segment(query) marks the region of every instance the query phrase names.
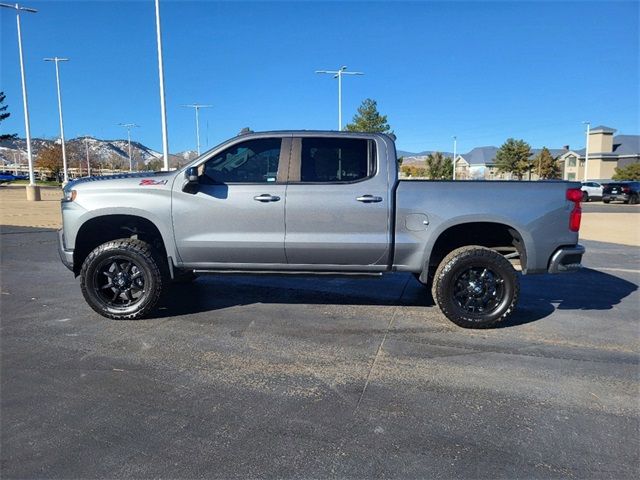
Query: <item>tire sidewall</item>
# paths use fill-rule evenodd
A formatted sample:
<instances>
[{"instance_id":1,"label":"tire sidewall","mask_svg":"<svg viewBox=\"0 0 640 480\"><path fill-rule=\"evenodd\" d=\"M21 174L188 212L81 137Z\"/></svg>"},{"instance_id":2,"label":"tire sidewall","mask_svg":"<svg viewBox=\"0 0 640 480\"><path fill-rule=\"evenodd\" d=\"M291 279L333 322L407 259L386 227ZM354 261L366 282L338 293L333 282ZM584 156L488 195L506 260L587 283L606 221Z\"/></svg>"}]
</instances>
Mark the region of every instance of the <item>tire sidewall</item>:
<instances>
[{"instance_id":1,"label":"tire sidewall","mask_svg":"<svg viewBox=\"0 0 640 480\"><path fill-rule=\"evenodd\" d=\"M156 290L162 288L157 265L153 264L143 255L132 248L110 242L99 247L86 258L81 275L82 292L86 300L93 309L102 315L115 319L134 318L141 316L153 307L157 300ZM114 257L118 257L129 260L135 263L143 272L145 284L143 292L143 299L131 306L122 308L116 308L105 303L96 290L95 279L96 270L104 261Z\"/></svg>"},{"instance_id":2,"label":"tire sidewall","mask_svg":"<svg viewBox=\"0 0 640 480\"><path fill-rule=\"evenodd\" d=\"M434 286L434 297L443 313L452 321L458 325L469 328L480 328L490 326L506 317L514 308L519 291L517 273L510 263L499 254L491 250L479 247L479 250L467 250L452 258L446 259L444 267L438 274ZM453 295L457 279L465 271L473 267L487 268L499 275L503 280L503 297L498 306L488 314L471 314L458 305ZM478 251L482 251L482 255L477 255Z\"/></svg>"}]
</instances>

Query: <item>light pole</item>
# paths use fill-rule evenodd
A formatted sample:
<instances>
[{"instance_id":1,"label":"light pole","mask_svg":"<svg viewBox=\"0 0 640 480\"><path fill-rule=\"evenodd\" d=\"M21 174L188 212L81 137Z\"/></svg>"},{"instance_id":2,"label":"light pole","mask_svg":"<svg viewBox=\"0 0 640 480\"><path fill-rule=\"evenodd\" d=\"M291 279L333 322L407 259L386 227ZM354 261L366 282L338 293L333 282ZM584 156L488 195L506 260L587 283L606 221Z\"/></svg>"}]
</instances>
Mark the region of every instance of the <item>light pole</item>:
<instances>
[{"instance_id":1,"label":"light pole","mask_svg":"<svg viewBox=\"0 0 640 480\"><path fill-rule=\"evenodd\" d=\"M456 180L456 162L457 144L457 136L453 136L453 180Z\"/></svg>"},{"instance_id":2,"label":"light pole","mask_svg":"<svg viewBox=\"0 0 640 480\"><path fill-rule=\"evenodd\" d=\"M342 66L339 70L335 71L321 70L316 71L315 73L322 74L331 74L338 79L338 126L339 126L338 130L342 132L342 75L364 75L364 72L350 72L346 70L347 68L346 66Z\"/></svg>"},{"instance_id":3,"label":"light pole","mask_svg":"<svg viewBox=\"0 0 640 480\"><path fill-rule=\"evenodd\" d=\"M590 126L590 122L588 121L584 121L581 123L586 124L586 136L585 157L584 179L585 183L588 179L588 171L589 149L589 144Z\"/></svg>"},{"instance_id":4,"label":"light pole","mask_svg":"<svg viewBox=\"0 0 640 480\"><path fill-rule=\"evenodd\" d=\"M90 177L91 175L91 170L89 154L88 139L90 137L86 134L84 140L86 153L87 171L87 176Z\"/></svg>"},{"instance_id":5,"label":"light pole","mask_svg":"<svg viewBox=\"0 0 640 480\"><path fill-rule=\"evenodd\" d=\"M17 30L21 78L25 125L25 131L27 150L29 177L29 183L26 188L27 200L36 201L40 201L40 192L39 187L35 185L35 179L33 167L33 160L31 146L31 137L29 116L27 91L22 44L20 16L20 12L37 13L36 9L21 6L18 4L10 4L0 3L0 7L16 9L16 14Z\"/></svg>"},{"instance_id":6,"label":"light pole","mask_svg":"<svg viewBox=\"0 0 640 480\"><path fill-rule=\"evenodd\" d=\"M131 173L132 169L132 158L131 141L131 137L130 133L132 128L138 127L140 126L134 123L119 123L120 126L127 129L128 145L129 166L129 170Z\"/></svg>"},{"instance_id":7,"label":"light pole","mask_svg":"<svg viewBox=\"0 0 640 480\"><path fill-rule=\"evenodd\" d=\"M200 157L200 144L199 121L199 108L209 108L213 105L199 104L186 104L182 107L194 108L195 112L196 130L196 141L197 153Z\"/></svg>"},{"instance_id":8,"label":"light pole","mask_svg":"<svg viewBox=\"0 0 640 480\"><path fill-rule=\"evenodd\" d=\"M164 168L165 172L169 170L168 157L168 143L167 124L165 99L164 76L163 61L161 32L160 13L159 0L155 0L156 27L157 41L158 66L159 70L159 83L160 93L161 113L162 137Z\"/></svg>"},{"instance_id":9,"label":"light pole","mask_svg":"<svg viewBox=\"0 0 640 480\"><path fill-rule=\"evenodd\" d=\"M61 95L59 71L59 62L68 61L68 58L53 57L51 58L44 58L44 61L54 62L55 64L56 77L57 93L59 114L60 130L62 151L63 163L63 185L67 184L69 180L68 175L67 161L66 154L64 131L63 118Z\"/></svg>"}]
</instances>

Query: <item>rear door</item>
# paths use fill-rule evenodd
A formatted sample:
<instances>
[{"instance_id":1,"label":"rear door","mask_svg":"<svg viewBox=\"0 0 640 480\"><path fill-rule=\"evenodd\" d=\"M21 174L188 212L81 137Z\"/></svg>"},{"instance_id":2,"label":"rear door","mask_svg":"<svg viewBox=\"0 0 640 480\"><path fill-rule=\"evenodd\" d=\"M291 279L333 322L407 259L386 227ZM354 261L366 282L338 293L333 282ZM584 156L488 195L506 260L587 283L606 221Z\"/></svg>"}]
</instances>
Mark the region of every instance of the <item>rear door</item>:
<instances>
[{"instance_id":1,"label":"rear door","mask_svg":"<svg viewBox=\"0 0 640 480\"><path fill-rule=\"evenodd\" d=\"M286 178L291 137L263 137L238 141L215 153L198 167L199 185L195 191L183 191L184 182L178 179L174 184L172 211L176 244L182 262L187 266L210 267L240 265L286 264L284 245L284 213Z\"/></svg>"},{"instance_id":2,"label":"rear door","mask_svg":"<svg viewBox=\"0 0 640 480\"><path fill-rule=\"evenodd\" d=\"M391 202L386 168L380 168L376 152L380 150L374 138L339 136L303 136L293 139L286 199L285 224L285 247L288 264L316 266L352 266L354 270L363 266L384 268L388 264L390 245L390 206Z\"/></svg>"}]
</instances>

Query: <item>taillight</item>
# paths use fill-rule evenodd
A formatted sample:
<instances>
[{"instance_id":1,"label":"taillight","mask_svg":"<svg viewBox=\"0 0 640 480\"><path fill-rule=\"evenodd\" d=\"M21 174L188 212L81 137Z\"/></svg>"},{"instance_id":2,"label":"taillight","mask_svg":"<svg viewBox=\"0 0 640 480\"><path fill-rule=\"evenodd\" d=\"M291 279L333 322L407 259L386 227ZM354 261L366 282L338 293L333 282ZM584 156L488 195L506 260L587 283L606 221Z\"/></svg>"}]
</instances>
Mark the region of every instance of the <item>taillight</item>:
<instances>
[{"instance_id":1,"label":"taillight","mask_svg":"<svg viewBox=\"0 0 640 480\"><path fill-rule=\"evenodd\" d=\"M569 227L571 231L578 232L580 228L581 220L581 209L580 204L576 204L570 215Z\"/></svg>"},{"instance_id":2,"label":"taillight","mask_svg":"<svg viewBox=\"0 0 640 480\"><path fill-rule=\"evenodd\" d=\"M629 187L622 187L622 192L627 193L629 193L630 189Z\"/></svg>"},{"instance_id":3,"label":"taillight","mask_svg":"<svg viewBox=\"0 0 640 480\"><path fill-rule=\"evenodd\" d=\"M575 203L579 203L582 199L582 194L583 196L581 189L575 188L571 188L573 189L567 189L566 194L566 199Z\"/></svg>"},{"instance_id":4,"label":"taillight","mask_svg":"<svg viewBox=\"0 0 640 480\"><path fill-rule=\"evenodd\" d=\"M569 225L570 230L575 232L579 231L581 220L581 207L580 203L582 199L582 193L581 189L574 188L572 189L567 189L566 194L566 199L570 201L574 202L574 207L570 214Z\"/></svg>"}]
</instances>

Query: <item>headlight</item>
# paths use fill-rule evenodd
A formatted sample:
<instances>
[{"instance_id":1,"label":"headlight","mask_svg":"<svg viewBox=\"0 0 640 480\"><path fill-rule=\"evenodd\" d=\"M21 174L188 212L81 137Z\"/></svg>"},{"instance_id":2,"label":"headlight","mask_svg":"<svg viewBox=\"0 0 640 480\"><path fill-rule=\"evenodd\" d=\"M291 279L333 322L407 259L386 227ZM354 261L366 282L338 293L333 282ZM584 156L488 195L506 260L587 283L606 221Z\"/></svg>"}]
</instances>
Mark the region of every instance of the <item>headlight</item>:
<instances>
[{"instance_id":1,"label":"headlight","mask_svg":"<svg viewBox=\"0 0 640 480\"><path fill-rule=\"evenodd\" d=\"M63 192L63 202L73 202L75 199L77 195L77 191L75 190L70 190L64 189Z\"/></svg>"}]
</instances>

